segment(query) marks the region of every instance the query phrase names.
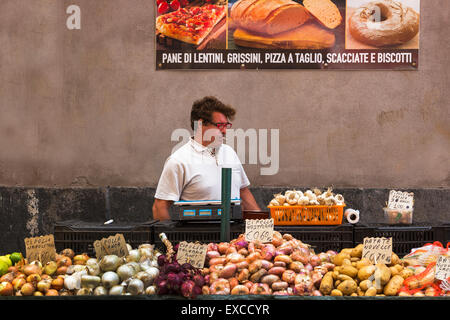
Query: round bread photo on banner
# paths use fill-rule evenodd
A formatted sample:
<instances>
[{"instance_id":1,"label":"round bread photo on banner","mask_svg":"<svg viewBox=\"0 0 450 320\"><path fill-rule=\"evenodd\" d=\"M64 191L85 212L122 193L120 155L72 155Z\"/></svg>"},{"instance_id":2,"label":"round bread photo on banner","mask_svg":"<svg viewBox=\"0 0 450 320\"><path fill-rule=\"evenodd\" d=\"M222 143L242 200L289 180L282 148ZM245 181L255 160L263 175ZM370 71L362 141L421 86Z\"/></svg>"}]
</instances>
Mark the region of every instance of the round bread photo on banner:
<instances>
[{"instance_id":1,"label":"round bread photo on banner","mask_svg":"<svg viewBox=\"0 0 450 320\"><path fill-rule=\"evenodd\" d=\"M344 29L345 6L345 0L228 0L229 15L228 22L228 49L254 48L259 49L296 49L303 50L308 49L312 50L327 49L343 49L345 28Z\"/></svg>"},{"instance_id":2,"label":"round bread photo on banner","mask_svg":"<svg viewBox=\"0 0 450 320\"><path fill-rule=\"evenodd\" d=\"M156 38L157 50L171 50L190 49L194 50L215 49L226 49L227 0L152 0L156 2Z\"/></svg>"},{"instance_id":3,"label":"round bread photo on banner","mask_svg":"<svg viewBox=\"0 0 450 320\"><path fill-rule=\"evenodd\" d=\"M420 2L420 0L347 0L346 17L346 30L345 49L381 49L385 48L398 49L419 49Z\"/></svg>"}]
</instances>

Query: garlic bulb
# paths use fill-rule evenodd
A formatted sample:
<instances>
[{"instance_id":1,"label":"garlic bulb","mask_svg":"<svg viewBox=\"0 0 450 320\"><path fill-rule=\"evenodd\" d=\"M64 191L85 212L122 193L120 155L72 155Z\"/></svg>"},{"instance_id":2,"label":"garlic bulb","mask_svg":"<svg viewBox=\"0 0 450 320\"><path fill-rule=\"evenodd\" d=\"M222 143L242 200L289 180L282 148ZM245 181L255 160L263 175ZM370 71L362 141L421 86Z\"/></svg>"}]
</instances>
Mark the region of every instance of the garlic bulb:
<instances>
[{"instance_id":1,"label":"garlic bulb","mask_svg":"<svg viewBox=\"0 0 450 320\"><path fill-rule=\"evenodd\" d=\"M283 205L285 203L286 197L280 193L281 194L274 195L276 200L277 200L280 205Z\"/></svg>"},{"instance_id":2,"label":"garlic bulb","mask_svg":"<svg viewBox=\"0 0 450 320\"><path fill-rule=\"evenodd\" d=\"M334 198L335 198L336 204L341 205L345 204L344 203L344 197L340 194L336 194Z\"/></svg>"},{"instance_id":3,"label":"garlic bulb","mask_svg":"<svg viewBox=\"0 0 450 320\"><path fill-rule=\"evenodd\" d=\"M290 192L289 195L286 196L286 201L291 205L296 205L298 201L299 197L299 195L295 192Z\"/></svg>"},{"instance_id":4,"label":"garlic bulb","mask_svg":"<svg viewBox=\"0 0 450 320\"><path fill-rule=\"evenodd\" d=\"M302 196L304 197L300 197L298 201L298 205L303 206L308 205L309 203L309 198L306 196Z\"/></svg>"},{"instance_id":5,"label":"garlic bulb","mask_svg":"<svg viewBox=\"0 0 450 320\"><path fill-rule=\"evenodd\" d=\"M280 206L280 204L276 199L272 199L270 203L268 204L271 206Z\"/></svg>"}]
</instances>

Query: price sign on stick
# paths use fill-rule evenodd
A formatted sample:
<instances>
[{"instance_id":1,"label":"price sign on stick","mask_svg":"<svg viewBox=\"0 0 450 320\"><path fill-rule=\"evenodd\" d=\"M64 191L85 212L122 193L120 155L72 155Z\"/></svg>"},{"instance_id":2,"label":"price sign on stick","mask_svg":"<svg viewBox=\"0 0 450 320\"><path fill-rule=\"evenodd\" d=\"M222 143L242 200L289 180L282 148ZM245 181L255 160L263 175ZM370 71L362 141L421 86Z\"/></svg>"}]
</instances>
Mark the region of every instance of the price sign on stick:
<instances>
[{"instance_id":1,"label":"price sign on stick","mask_svg":"<svg viewBox=\"0 0 450 320\"><path fill-rule=\"evenodd\" d=\"M272 218L270 219L246 219L245 238L246 241L253 241L257 240L263 242L270 242L273 240L274 224L274 219Z\"/></svg>"},{"instance_id":2,"label":"price sign on stick","mask_svg":"<svg viewBox=\"0 0 450 320\"><path fill-rule=\"evenodd\" d=\"M449 276L450 278L450 257L443 256L439 256L439 257L436 263L436 267L435 278L439 280L446 280Z\"/></svg>"},{"instance_id":3,"label":"price sign on stick","mask_svg":"<svg viewBox=\"0 0 450 320\"><path fill-rule=\"evenodd\" d=\"M363 249L362 258L368 258L371 262L376 263L383 263L388 264L391 262L392 250L392 238L387 238L371 237L373 238L366 237L363 241Z\"/></svg>"},{"instance_id":4,"label":"price sign on stick","mask_svg":"<svg viewBox=\"0 0 450 320\"><path fill-rule=\"evenodd\" d=\"M101 239L94 242L94 247L96 254L97 259L101 259L104 255L116 255L119 257L123 257L128 255L128 250L125 239L123 234L116 234L116 235Z\"/></svg>"},{"instance_id":5,"label":"price sign on stick","mask_svg":"<svg viewBox=\"0 0 450 320\"><path fill-rule=\"evenodd\" d=\"M414 202L414 193L403 192L399 191L391 190L389 194L388 207L389 209L408 210L412 210Z\"/></svg>"},{"instance_id":6,"label":"price sign on stick","mask_svg":"<svg viewBox=\"0 0 450 320\"><path fill-rule=\"evenodd\" d=\"M26 238L24 239L26 250L26 255L28 262L32 262L32 261L36 260L40 261L43 265L50 261L55 260L56 252L54 240L54 235L47 235L45 236Z\"/></svg>"},{"instance_id":7,"label":"price sign on stick","mask_svg":"<svg viewBox=\"0 0 450 320\"><path fill-rule=\"evenodd\" d=\"M203 268L206 257L207 248L207 244L189 243L183 240L179 245L177 253L177 260L180 265L184 263L188 263L197 268Z\"/></svg>"}]
</instances>

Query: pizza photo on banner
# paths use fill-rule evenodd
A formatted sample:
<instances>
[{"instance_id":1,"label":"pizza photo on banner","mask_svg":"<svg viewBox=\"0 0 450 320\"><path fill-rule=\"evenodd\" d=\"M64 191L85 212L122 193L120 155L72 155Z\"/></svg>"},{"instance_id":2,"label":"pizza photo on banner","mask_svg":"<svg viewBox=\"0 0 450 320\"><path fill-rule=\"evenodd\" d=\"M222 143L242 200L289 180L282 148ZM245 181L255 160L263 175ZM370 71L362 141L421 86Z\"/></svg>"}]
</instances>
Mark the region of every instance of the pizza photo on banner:
<instances>
[{"instance_id":1,"label":"pizza photo on banner","mask_svg":"<svg viewBox=\"0 0 450 320\"><path fill-rule=\"evenodd\" d=\"M227 0L156 0L156 70L178 69L360 69L417 70L420 28L420 0Z\"/></svg>"}]
</instances>

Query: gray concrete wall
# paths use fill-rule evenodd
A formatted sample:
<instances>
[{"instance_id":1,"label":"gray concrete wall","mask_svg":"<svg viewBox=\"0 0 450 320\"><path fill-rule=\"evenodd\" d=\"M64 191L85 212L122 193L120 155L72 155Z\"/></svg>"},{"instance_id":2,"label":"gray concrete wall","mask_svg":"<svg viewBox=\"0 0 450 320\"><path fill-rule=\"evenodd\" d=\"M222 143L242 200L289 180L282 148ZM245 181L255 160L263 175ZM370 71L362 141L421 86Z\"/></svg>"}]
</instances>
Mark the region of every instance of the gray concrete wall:
<instances>
[{"instance_id":1,"label":"gray concrete wall","mask_svg":"<svg viewBox=\"0 0 450 320\"><path fill-rule=\"evenodd\" d=\"M251 71L155 71L154 5L152 1L144 0L32 0L1 0L0 8L0 186L78 187L118 186L127 187L155 187L165 160L175 143L170 141L170 135L175 128L187 128L189 113L192 101L205 95L214 95L238 109L234 127L280 129L280 171L274 176L261 176L258 165L245 164L246 169L253 186L297 186L302 187L325 186L365 188L429 188L450 186L450 154L449 59L450 45L448 41L450 5L447 1L433 0L421 1L420 71L317 71L313 70ZM82 30L70 31L66 28L66 7L74 2L82 9Z\"/></svg>"}]
</instances>

